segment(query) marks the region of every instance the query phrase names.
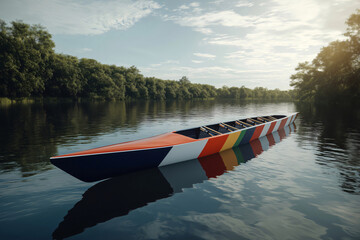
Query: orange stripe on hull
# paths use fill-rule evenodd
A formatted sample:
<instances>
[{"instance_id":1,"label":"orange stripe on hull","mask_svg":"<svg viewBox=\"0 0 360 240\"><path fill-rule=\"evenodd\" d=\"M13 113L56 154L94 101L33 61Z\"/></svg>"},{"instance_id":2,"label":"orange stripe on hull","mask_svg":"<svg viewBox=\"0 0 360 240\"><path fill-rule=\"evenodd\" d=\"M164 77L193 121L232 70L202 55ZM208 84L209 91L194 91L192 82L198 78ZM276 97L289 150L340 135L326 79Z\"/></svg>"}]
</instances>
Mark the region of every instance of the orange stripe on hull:
<instances>
[{"instance_id":1,"label":"orange stripe on hull","mask_svg":"<svg viewBox=\"0 0 360 240\"><path fill-rule=\"evenodd\" d=\"M298 116L298 112L295 116L294 122L297 118Z\"/></svg>"},{"instance_id":2,"label":"orange stripe on hull","mask_svg":"<svg viewBox=\"0 0 360 240\"><path fill-rule=\"evenodd\" d=\"M288 119L289 118L286 118L282 120L280 124L279 129L282 129L285 125Z\"/></svg>"},{"instance_id":3,"label":"orange stripe on hull","mask_svg":"<svg viewBox=\"0 0 360 240\"><path fill-rule=\"evenodd\" d=\"M295 115L291 116L291 118L289 124L292 123L293 119L294 119Z\"/></svg>"},{"instance_id":4,"label":"orange stripe on hull","mask_svg":"<svg viewBox=\"0 0 360 240\"><path fill-rule=\"evenodd\" d=\"M265 125L263 125L256 127L256 128L253 134L253 135L250 140L250 142L254 140L254 139L258 139L261 133L264 128Z\"/></svg>"},{"instance_id":5,"label":"orange stripe on hull","mask_svg":"<svg viewBox=\"0 0 360 240\"><path fill-rule=\"evenodd\" d=\"M276 124L276 122L272 122L269 129L267 133L267 135L273 132L274 128Z\"/></svg>"},{"instance_id":6,"label":"orange stripe on hull","mask_svg":"<svg viewBox=\"0 0 360 240\"><path fill-rule=\"evenodd\" d=\"M175 145L198 141L197 139L193 139L179 134L173 133L168 133L160 135L144 139L121 143L108 146L82 151L70 154L63 155L54 157L55 158L84 155L93 154L100 154L104 153L124 151L144 149L172 146Z\"/></svg>"},{"instance_id":7,"label":"orange stripe on hull","mask_svg":"<svg viewBox=\"0 0 360 240\"><path fill-rule=\"evenodd\" d=\"M220 152L221 149L226 141L228 137L228 134L224 135L222 135L211 138L208 141L202 152L200 153L199 157L202 157L210 155L216 153Z\"/></svg>"}]
</instances>

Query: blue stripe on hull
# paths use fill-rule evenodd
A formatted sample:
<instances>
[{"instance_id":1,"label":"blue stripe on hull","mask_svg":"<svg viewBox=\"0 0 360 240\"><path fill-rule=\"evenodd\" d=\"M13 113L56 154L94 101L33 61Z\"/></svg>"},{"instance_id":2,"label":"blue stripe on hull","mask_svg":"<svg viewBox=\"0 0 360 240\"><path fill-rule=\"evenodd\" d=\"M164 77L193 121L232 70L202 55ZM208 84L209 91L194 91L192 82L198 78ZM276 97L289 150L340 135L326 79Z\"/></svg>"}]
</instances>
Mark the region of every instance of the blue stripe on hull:
<instances>
[{"instance_id":1,"label":"blue stripe on hull","mask_svg":"<svg viewBox=\"0 0 360 240\"><path fill-rule=\"evenodd\" d=\"M256 128L257 127L254 127L250 129L247 129L245 135L242 140L241 139L240 145L243 144L249 143L251 138L252 137L254 132Z\"/></svg>"},{"instance_id":2,"label":"blue stripe on hull","mask_svg":"<svg viewBox=\"0 0 360 240\"><path fill-rule=\"evenodd\" d=\"M173 147L164 147L166 148L149 149L134 151L120 152L104 154L91 155L51 159L52 164L75 177L83 181L90 182L120 175L126 173L148 168L157 167L171 149Z\"/></svg>"}]
</instances>

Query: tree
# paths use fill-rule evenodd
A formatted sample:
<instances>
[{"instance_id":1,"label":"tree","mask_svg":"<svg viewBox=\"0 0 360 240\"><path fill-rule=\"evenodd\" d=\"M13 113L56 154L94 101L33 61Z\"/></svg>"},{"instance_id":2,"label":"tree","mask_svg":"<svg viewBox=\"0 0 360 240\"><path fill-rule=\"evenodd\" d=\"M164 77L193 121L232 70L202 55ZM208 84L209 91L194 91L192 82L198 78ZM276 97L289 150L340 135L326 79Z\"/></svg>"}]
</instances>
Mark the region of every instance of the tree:
<instances>
[{"instance_id":1,"label":"tree","mask_svg":"<svg viewBox=\"0 0 360 240\"><path fill-rule=\"evenodd\" d=\"M177 81L172 81L169 80L165 81L165 89L166 99L176 99L178 97L178 93L179 85Z\"/></svg>"},{"instance_id":2,"label":"tree","mask_svg":"<svg viewBox=\"0 0 360 240\"><path fill-rule=\"evenodd\" d=\"M83 88L82 95L86 97L98 98L99 97L105 99L118 99L121 94L121 90L115 83L106 70L107 69L106 65L103 65L92 59L86 59L84 58L80 60L79 65L83 79Z\"/></svg>"},{"instance_id":3,"label":"tree","mask_svg":"<svg viewBox=\"0 0 360 240\"><path fill-rule=\"evenodd\" d=\"M126 80L124 74L126 70L126 68L124 67L118 67L114 65L112 65L107 68L107 73L111 78L115 84L117 89L117 95L116 99L125 99L125 93L126 89L125 88L125 84Z\"/></svg>"},{"instance_id":4,"label":"tree","mask_svg":"<svg viewBox=\"0 0 360 240\"><path fill-rule=\"evenodd\" d=\"M350 92L350 94L357 97L358 98L360 98L360 8L359 10L358 8L356 13L351 15L347 21L346 23L348 26L346 33L344 35L350 38L350 48L352 53L353 53L351 57L351 64L353 72L353 73L350 77L349 75L348 81Z\"/></svg>"},{"instance_id":5,"label":"tree","mask_svg":"<svg viewBox=\"0 0 360 240\"><path fill-rule=\"evenodd\" d=\"M230 97L231 93L230 95L229 87L225 86L221 87L223 88L219 88L217 92L218 92L217 95L221 97L226 98Z\"/></svg>"},{"instance_id":6,"label":"tree","mask_svg":"<svg viewBox=\"0 0 360 240\"><path fill-rule=\"evenodd\" d=\"M5 23L1 19L0 24L1 29L0 42L0 82L3 87L1 93L3 96L12 98L19 97L39 96L45 91L45 82L52 77L51 61L54 54L53 49L55 45L51 38L51 35L44 28L39 25L35 25L31 26L22 22L12 22L10 27L7 27Z\"/></svg>"},{"instance_id":7,"label":"tree","mask_svg":"<svg viewBox=\"0 0 360 240\"><path fill-rule=\"evenodd\" d=\"M191 84L190 80L185 76L183 76L179 81L180 85L182 85L186 86Z\"/></svg>"},{"instance_id":8,"label":"tree","mask_svg":"<svg viewBox=\"0 0 360 240\"><path fill-rule=\"evenodd\" d=\"M244 86L243 85L240 89L240 97L241 99L245 99L249 97L250 95L250 91L252 91Z\"/></svg>"},{"instance_id":9,"label":"tree","mask_svg":"<svg viewBox=\"0 0 360 240\"><path fill-rule=\"evenodd\" d=\"M297 73L291 76L291 86L293 86L297 92L300 99L301 100L329 101L334 102L344 99L355 99L360 100L360 10L357 10L357 14L352 14L347 21L348 26L347 31L344 35L348 37L348 39L343 41L336 41L332 42L327 46L322 48L320 52L312 62L313 63L300 63L296 69Z\"/></svg>"},{"instance_id":10,"label":"tree","mask_svg":"<svg viewBox=\"0 0 360 240\"><path fill-rule=\"evenodd\" d=\"M81 71L79 67L79 60L75 57L67 55L57 54L54 57L52 64L53 73L52 78L48 80L45 84L45 95L49 96L62 97L76 97L82 88L82 78Z\"/></svg>"}]
</instances>

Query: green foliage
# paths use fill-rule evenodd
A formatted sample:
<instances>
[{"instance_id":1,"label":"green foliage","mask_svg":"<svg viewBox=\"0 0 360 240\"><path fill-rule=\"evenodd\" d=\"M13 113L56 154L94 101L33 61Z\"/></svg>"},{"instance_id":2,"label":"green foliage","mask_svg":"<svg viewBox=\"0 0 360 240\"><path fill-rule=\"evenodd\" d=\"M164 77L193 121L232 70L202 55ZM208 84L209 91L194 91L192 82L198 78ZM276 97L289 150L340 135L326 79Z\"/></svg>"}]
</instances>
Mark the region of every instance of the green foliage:
<instances>
[{"instance_id":1,"label":"green foliage","mask_svg":"<svg viewBox=\"0 0 360 240\"><path fill-rule=\"evenodd\" d=\"M295 98L294 91L292 90L284 91L279 90L281 89L270 90L266 88L261 87L257 87L252 90L243 86L239 88L235 87L228 88L227 86L223 86L222 88L217 89L218 95L219 97L224 98L243 99L276 100L291 100Z\"/></svg>"},{"instance_id":2,"label":"green foliage","mask_svg":"<svg viewBox=\"0 0 360 240\"><path fill-rule=\"evenodd\" d=\"M0 95L13 98L18 97L41 96L45 89L45 82L52 77L52 70L49 66L54 53L53 49L55 45L51 39L51 35L42 27L38 25L31 26L21 22L12 22L12 26L8 27L1 19L0 24L1 31L0 36Z\"/></svg>"},{"instance_id":3,"label":"green foliage","mask_svg":"<svg viewBox=\"0 0 360 240\"><path fill-rule=\"evenodd\" d=\"M52 64L53 74L52 78L48 80L45 84L45 95L50 96L76 97L80 92L82 88L82 76L79 65L79 61L76 57L65 55L59 54L54 55Z\"/></svg>"},{"instance_id":4,"label":"green foliage","mask_svg":"<svg viewBox=\"0 0 360 240\"><path fill-rule=\"evenodd\" d=\"M79 59L73 56L56 54L53 49L55 45L49 33L42 27L37 25L31 26L21 22L13 22L8 27L5 22L0 19L0 97L12 99L28 97L47 97L88 98L106 100L141 99L201 99L217 97L243 99L249 98L270 99L291 99L287 91L273 90L262 88L249 89L244 87L239 88L233 87L229 88L225 86L219 89L207 84L194 84L184 75L179 81L169 80L163 80L153 77L144 77L134 65L128 68L102 64L93 59Z\"/></svg>"},{"instance_id":5,"label":"green foliage","mask_svg":"<svg viewBox=\"0 0 360 240\"><path fill-rule=\"evenodd\" d=\"M344 35L349 38L343 41L336 41L332 42L327 46L322 48L320 52L314 60L310 63L300 63L296 69L297 73L291 76L291 86L295 86L294 87L299 99L307 101L312 100L320 102L329 101L327 102L350 101L360 101L360 9L356 14L352 14L347 21L348 26L347 31Z\"/></svg>"}]
</instances>

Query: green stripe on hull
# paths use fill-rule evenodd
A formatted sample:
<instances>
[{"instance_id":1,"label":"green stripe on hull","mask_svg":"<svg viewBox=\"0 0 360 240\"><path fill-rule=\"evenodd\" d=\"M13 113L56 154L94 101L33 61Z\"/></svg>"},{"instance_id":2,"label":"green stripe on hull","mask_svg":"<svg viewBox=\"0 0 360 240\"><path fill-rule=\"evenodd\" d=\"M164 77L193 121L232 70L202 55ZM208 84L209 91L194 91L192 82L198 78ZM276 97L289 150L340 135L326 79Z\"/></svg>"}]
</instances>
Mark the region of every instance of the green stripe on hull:
<instances>
[{"instance_id":1,"label":"green stripe on hull","mask_svg":"<svg viewBox=\"0 0 360 240\"><path fill-rule=\"evenodd\" d=\"M245 135L246 134L246 130L245 130L241 131L241 132L238 138L233 147L234 147L238 146Z\"/></svg>"}]
</instances>

